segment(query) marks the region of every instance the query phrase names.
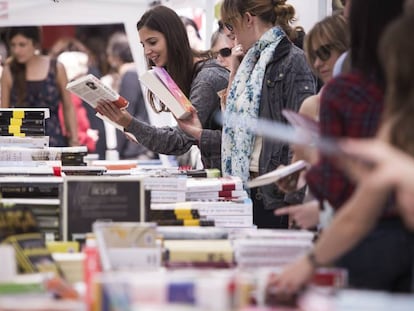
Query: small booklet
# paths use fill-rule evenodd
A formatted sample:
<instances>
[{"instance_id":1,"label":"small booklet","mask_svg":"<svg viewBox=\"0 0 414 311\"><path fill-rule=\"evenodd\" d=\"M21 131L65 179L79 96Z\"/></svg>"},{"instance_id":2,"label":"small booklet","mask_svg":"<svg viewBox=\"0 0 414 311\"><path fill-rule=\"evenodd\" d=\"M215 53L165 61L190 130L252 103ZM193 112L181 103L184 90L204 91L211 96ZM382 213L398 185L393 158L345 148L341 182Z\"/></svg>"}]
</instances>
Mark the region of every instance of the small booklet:
<instances>
[{"instance_id":1,"label":"small booklet","mask_svg":"<svg viewBox=\"0 0 414 311\"><path fill-rule=\"evenodd\" d=\"M258 187L261 186L277 182L277 181L290 175L299 172L304 169L308 166L308 162L300 160L288 165L274 170L270 172L257 177L247 182L247 186L250 188Z\"/></svg>"},{"instance_id":2,"label":"small booklet","mask_svg":"<svg viewBox=\"0 0 414 311\"><path fill-rule=\"evenodd\" d=\"M140 76L140 80L143 84L146 87L172 112L177 119L184 119L188 117L191 113L190 109L192 105L190 101L163 67L154 67L150 70L149 70Z\"/></svg>"},{"instance_id":3,"label":"small booklet","mask_svg":"<svg viewBox=\"0 0 414 311\"><path fill-rule=\"evenodd\" d=\"M126 108L129 103L124 97L120 96L117 92L106 85L95 76L91 74L89 74L68 83L66 89L78 96L94 108L95 108L100 100L108 100L113 102L120 108Z\"/></svg>"}]
</instances>

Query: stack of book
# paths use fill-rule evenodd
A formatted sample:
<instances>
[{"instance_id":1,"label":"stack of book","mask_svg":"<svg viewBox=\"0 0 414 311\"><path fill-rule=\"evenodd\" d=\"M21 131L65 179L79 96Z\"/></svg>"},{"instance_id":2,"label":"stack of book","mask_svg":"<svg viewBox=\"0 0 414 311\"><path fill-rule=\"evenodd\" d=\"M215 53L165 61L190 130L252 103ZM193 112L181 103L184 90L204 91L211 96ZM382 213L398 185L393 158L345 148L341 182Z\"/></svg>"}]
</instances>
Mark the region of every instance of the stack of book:
<instances>
[{"instance_id":1,"label":"stack of book","mask_svg":"<svg viewBox=\"0 0 414 311\"><path fill-rule=\"evenodd\" d=\"M0 136L16 136L20 137L35 136L45 136L45 119L49 117L49 109L19 108L2 108L0 111Z\"/></svg>"},{"instance_id":2,"label":"stack of book","mask_svg":"<svg viewBox=\"0 0 414 311\"><path fill-rule=\"evenodd\" d=\"M243 184L240 178L234 177L224 177L196 178L184 176L171 176L169 177L149 177L144 179L147 188L151 190L151 199L150 210L146 213L149 215L156 210L158 214L180 211L180 213L193 213L197 211L199 216L214 222L216 227L228 227L232 228L249 227L253 227L252 210L252 202L243 188ZM155 219L147 219L151 222Z\"/></svg>"},{"instance_id":3,"label":"stack of book","mask_svg":"<svg viewBox=\"0 0 414 311\"><path fill-rule=\"evenodd\" d=\"M260 229L256 230L239 231L233 236L229 238L233 240L233 245L235 253L235 257L238 267L247 269L261 267L281 267L293 261L299 256L309 251L313 244L314 234L308 231L294 230L281 230Z\"/></svg>"}]
</instances>

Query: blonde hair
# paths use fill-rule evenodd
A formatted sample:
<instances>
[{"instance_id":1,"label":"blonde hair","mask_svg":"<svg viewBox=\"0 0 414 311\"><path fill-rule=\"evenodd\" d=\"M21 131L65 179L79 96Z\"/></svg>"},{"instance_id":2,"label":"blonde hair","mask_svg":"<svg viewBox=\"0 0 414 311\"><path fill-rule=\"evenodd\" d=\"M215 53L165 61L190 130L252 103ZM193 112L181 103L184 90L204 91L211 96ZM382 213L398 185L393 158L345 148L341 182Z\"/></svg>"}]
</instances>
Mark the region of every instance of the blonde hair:
<instances>
[{"instance_id":1,"label":"blonde hair","mask_svg":"<svg viewBox=\"0 0 414 311\"><path fill-rule=\"evenodd\" d=\"M244 13L248 12L253 15L257 16L265 22L280 26L291 40L296 39L296 33L291 25L295 20L295 10L293 6L286 3L286 0L224 0L221 6L221 15L223 23L233 24L237 24L239 17L242 17Z\"/></svg>"}]
</instances>

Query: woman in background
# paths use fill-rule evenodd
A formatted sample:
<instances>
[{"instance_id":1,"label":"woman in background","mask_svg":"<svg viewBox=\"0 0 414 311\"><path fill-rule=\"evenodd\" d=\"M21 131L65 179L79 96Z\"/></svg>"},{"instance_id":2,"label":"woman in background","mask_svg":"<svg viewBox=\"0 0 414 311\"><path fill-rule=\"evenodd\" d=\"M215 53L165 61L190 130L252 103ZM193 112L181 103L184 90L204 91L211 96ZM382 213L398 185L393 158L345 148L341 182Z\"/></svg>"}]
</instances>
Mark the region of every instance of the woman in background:
<instances>
[{"instance_id":1,"label":"woman in background","mask_svg":"<svg viewBox=\"0 0 414 311\"><path fill-rule=\"evenodd\" d=\"M314 25L305 37L304 44L304 50L308 62L319 79L325 84L329 82L332 78L334 65L340 55L349 48L350 39L347 21L342 14L335 14L325 18ZM307 201L302 204L287 207L276 210L276 215L289 215L290 222L296 226L305 229L315 228L319 225L325 226L331 218L332 210L328 204L324 203L325 208L322 214L320 210L320 203L316 200L312 200L312 196L308 195L305 199ZM300 113L319 122L320 98L323 88L318 93L305 99L299 110ZM315 150L305 149L293 146L294 152L292 163L300 159L305 160L311 163L315 161ZM292 179L278 181L278 186L288 193L296 190L297 184L303 184L302 180L299 183L292 182ZM300 173L300 181L304 178L305 171ZM292 177L297 178L297 175Z\"/></svg>"},{"instance_id":2,"label":"woman in background","mask_svg":"<svg viewBox=\"0 0 414 311\"><path fill-rule=\"evenodd\" d=\"M49 108L50 112L50 117L45 121L46 125L46 135L49 136L49 146L77 146L79 143L78 137L76 116L69 92L65 89L68 81L65 69L63 65L50 57L39 53L41 40L40 29L37 27L25 26L27 27L15 27L11 28L8 34L8 39L11 55L11 59L5 66L2 74L1 83L1 106L5 108L19 107L38 108ZM67 137L63 136L58 115L59 102L62 102L63 106L65 125L67 132Z\"/></svg>"}]
</instances>

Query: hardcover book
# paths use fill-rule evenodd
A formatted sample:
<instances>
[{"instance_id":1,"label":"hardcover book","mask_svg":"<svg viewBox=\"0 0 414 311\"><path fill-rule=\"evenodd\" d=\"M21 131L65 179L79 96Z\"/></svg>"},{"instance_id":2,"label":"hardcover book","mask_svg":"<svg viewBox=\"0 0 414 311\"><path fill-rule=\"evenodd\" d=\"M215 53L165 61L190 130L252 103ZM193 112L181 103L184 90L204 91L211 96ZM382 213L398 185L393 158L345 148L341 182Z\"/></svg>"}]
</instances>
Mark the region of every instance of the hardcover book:
<instances>
[{"instance_id":1,"label":"hardcover book","mask_svg":"<svg viewBox=\"0 0 414 311\"><path fill-rule=\"evenodd\" d=\"M106 85L95 76L91 74L89 74L68 83L66 89L78 96L94 108L96 108L97 104L100 100L108 100L113 102L120 108L126 108L129 103L124 97L120 96L117 92Z\"/></svg>"},{"instance_id":2,"label":"hardcover book","mask_svg":"<svg viewBox=\"0 0 414 311\"><path fill-rule=\"evenodd\" d=\"M192 105L190 101L182 91L164 68L160 67L152 67L154 68L146 72L140 76L140 81L170 110L177 119L184 119L190 115L190 109Z\"/></svg>"}]
</instances>

